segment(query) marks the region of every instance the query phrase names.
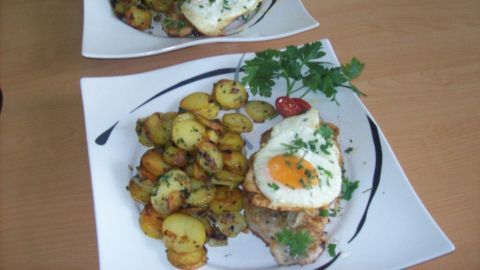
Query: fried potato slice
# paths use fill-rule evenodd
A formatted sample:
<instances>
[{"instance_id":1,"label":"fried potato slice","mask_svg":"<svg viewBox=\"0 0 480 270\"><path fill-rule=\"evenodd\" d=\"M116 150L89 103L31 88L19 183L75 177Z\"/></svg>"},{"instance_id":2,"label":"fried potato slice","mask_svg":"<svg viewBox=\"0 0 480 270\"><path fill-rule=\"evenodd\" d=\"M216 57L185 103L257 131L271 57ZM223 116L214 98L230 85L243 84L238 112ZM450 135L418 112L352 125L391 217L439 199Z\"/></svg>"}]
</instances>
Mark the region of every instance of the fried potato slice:
<instances>
[{"instance_id":1,"label":"fried potato slice","mask_svg":"<svg viewBox=\"0 0 480 270\"><path fill-rule=\"evenodd\" d=\"M205 264L207 260L207 252L205 246L190 252L177 252L172 249L167 249L167 258L171 264L178 268L186 270L193 270L199 268Z\"/></svg>"},{"instance_id":2,"label":"fried potato slice","mask_svg":"<svg viewBox=\"0 0 480 270\"><path fill-rule=\"evenodd\" d=\"M157 112L150 115L144 118L137 119L136 127L135 129L140 143L148 147L155 146L159 146L163 145L167 143L171 140L171 133L172 123L173 119L178 115L174 112L161 113Z\"/></svg>"},{"instance_id":3,"label":"fried potato slice","mask_svg":"<svg viewBox=\"0 0 480 270\"><path fill-rule=\"evenodd\" d=\"M202 92L195 92L188 95L181 100L180 105L180 110L186 111L190 113L199 115L208 119L215 119L220 109L218 105L214 100L208 93Z\"/></svg>"},{"instance_id":4,"label":"fried potato slice","mask_svg":"<svg viewBox=\"0 0 480 270\"><path fill-rule=\"evenodd\" d=\"M196 156L197 162L204 170L210 173L214 173L220 171L223 167L223 154L218 150L217 146L207 141L203 141L198 144L197 148L197 152Z\"/></svg>"},{"instance_id":5,"label":"fried potato slice","mask_svg":"<svg viewBox=\"0 0 480 270\"><path fill-rule=\"evenodd\" d=\"M183 149L177 147L173 145L168 145L162 155L164 161L171 166L176 167L184 167L186 166L188 161L187 156L187 152Z\"/></svg>"},{"instance_id":6,"label":"fried potato slice","mask_svg":"<svg viewBox=\"0 0 480 270\"><path fill-rule=\"evenodd\" d=\"M207 208L209 204L213 199L215 195L215 186L210 184L211 185L206 185L195 190L187 197L186 202L187 204L195 207L206 208Z\"/></svg>"},{"instance_id":7,"label":"fried potato slice","mask_svg":"<svg viewBox=\"0 0 480 270\"><path fill-rule=\"evenodd\" d=\"M222 79L214 84L213 95L215 99L220 105L224 109L238 109L244 106L248 99L248 94L244 87L241 83L234 81L235 80Z\"/></svg>"},{"instance_id":8,"label":"fried potato slice","mask_svg":"<svg viewBox=\"0 0 480 270\"><path fill-rule=\"evenodd\" d=\"M240 151L244 148L245 142L241 136L237 133L231 132L226 132L218 141L218 148L222 151Z\"/></svg>"},{"instance_id":9,"label":"fried potato slice","mask_svg":"<svg viewBox=\"0 0 480 270\"><path fill-rule=\"evenodd\" d=\"M194 150L195 146L204 138L206 131L205 127L200 123L195 120L189 120L180 121L173 125L172 130L172 138L175 145L182 149L189 151Z\"/></svg>"},{"instance_id":10,"label":"fried potato slice","mask_svg":"<svg viewBox=\"0 0 480 270\"><path fill-rule=\"evenodd\" d=\"M224 114L223 118L222 116L222 121L227 130L228 131L232 132L239 133L249 132L253 130L253 124L251 120L246 116L240 113L227 113L229 114Z\"/></svg>"},{"instance_id":11,"label":"fried potato slice","mask_svg":"<svg viewBox=\"0 0 480 270\"><path fill-rule=\"evenodd\" d=\"M163 236L162 230L162 226L164 219L153 207L151 204L147 204L143 209L140 214L139 221L140 227L145 234L150 237L157 239L161 239Z\"/></svg>"},{"instance_id":12,"label":"fried potato slice","mask_svg":"<svg viewBox=\"0 0 480 270\"><path fill-rule=\"evenodd\" d=\"M238 151L228 151L223 153L224 168L229 171L238 175L245 175L248 170L249 166L249 164L248 160L245 155Z\"/></svg>"},{"instance_id":13,"label":"fried potato slice","mask_svg":"<svg viewBox=\"0 0 480 270\"><path fill-rule=\"evenodd\" d=\"M243 207L243 198L241 190L237 188L230 189L224 186L217 186L214 199L211 201L209 206L213 213L220 215L224 211L239 212Z\"/></svg>"},{"instance_id":14,"label":"fried potato slice","mask_svg":"<svg viewBox=\"0 0 480 270\"><path fill-rule=\"evenodd\" d=\"M147 10L139 6L131 6L125 11L124 18L127 24L137 29L141 30L145 30L151 27L152 25L152 17L151 13Z\"/></svg>"},{"instance_id":15,"label":"fried potato slice","mask_svg":"<svg viewBox=\"0 0 480 270\"><path fill-rule=\"evenodd\" d=\"M206 233L205 228L201 221L189 215L182 213L174 213L166 218L163 223L163 240L166 247L175 251L176 252L192 252L201 248L206 241Z\"/></svg>"},{"instance_id":16,"label":"fried potato slice","mask_svg":"<svg viewBox=\"0 0 480 270\"><path fill-rule=\"evenodd\" d=\"M157 12L167 12L170 6L174 1L175 0L141 0L146 6L152 9Z\"/></svg>"},{"instance_id":17,"label":"fried potato slice","mask_svg":"<svg viewBox=\"0 0 480 270\"><path fill-rule=\"evenodd\" d=\"M127 188L133 200L144 205L150 202L150 193L153 188L152 184L149 180L145 180L141 181L139 176L137 175L130 179L129 184Z\"/></svg>"},{"instance_id":18,"label":"fried potato slice","mask_svg":"<svg viewBox=\"0 0 480 270\"><path fill-rule=\"evenodd\" d=\"M256 100L254 101L249 101L245 106L245 110L248 116L256 123L262 123L273 116L276 112L275 108L270 104L264 101Z\"/></svg>"},{"instance_id":19,"label":"fried potato slice","mask_svg":"<svg viewBox=\"0 0 480 270\"><path fill-rule=\"evenodd\" d=\"M188 195L192 190L191 182L190 178L186 174L186 173L178 169L174 169L162 175L158 180L156 184L151 193L151 202L154 209L162 215L167 215L179 209L183 204L185 200Z\"/></svg>"},{"instance_id":20,"label":"fried potato slice","mask_svg":"<svg viewBox=\"0 0 480 270\"><path fill-rule=\"evenodd\" d=\"M142 155L140 162L139 171L141 175L149 179L153 183L155 183L159 176L167 172L171 167L163 159L162 153L162 149L158 148L154 148L149 150Z\"/></svg>"},{"instance_id":21,"label":"fried potato slice","mask_svg":"<svg viewBox=\"0 0 480 270\"><path fill-rule=\"evenodd\" d=\"M225 235L229 237L233 237L237 236L240 232L244 231L247 227L245 216L244 216L238 212L223 211L219 216L217 222L218 227L221 232Z\"/></svg>"}]
</instances>

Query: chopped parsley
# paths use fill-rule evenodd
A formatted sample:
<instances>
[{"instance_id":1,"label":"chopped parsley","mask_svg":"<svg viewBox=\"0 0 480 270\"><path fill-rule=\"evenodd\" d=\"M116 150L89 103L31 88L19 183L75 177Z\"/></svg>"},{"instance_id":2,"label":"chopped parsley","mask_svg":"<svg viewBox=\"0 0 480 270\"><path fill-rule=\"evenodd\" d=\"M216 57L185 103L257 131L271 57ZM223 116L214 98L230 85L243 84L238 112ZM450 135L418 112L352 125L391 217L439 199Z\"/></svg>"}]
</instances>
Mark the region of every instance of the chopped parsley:
<instances>
[{"instance_id":1,"label":"chopped parsley","mask_svg":"<svg viewBox=\"0 0 480 270\"><path fill-rule=\"evenodd\" d=\"M321 208L320 211L319 215L322 217L329 217L329 209L323 208Z\"/></svg>"},{"instance_id":2,"label":"chopped parsley","mask_svg":"<svg viewBox=\"0 0 480 270\"><path fill-rule=\"evenodd\" d=\"M327 141L331 139L333 135L333 131L327 124L323 123L322 123L319 128L315 131L315 135L318 134L319 134Z\"/></svg>"},{"instance_id":3,"label":"chopped parsley","mask_svg":"<svg viewBox=\"0 0 480 270\"><path fill-rule=\"evenodd\" d=\"M353 192L357 189L359 185L359 181L350 181L345 175L342 180L341 190L342 192L342 199L347 201L351 199L352 195Z\"/></svg>"},{"instance_id":4,"label":"chopped parsley","mask_svg":"<svg viewBox=\"0 0 480 270\"><path fill-rule=\"evenodd\" d=\"M343 151L347 154L353 151L353 148L351 147L349 147Z\"/></svg>"},{"instance_id":5,"label":"chopped parsley","mask_svg":"<svg viewBox=\"0 0 480 270\"><path fill-rule=\"evenodd\" d=\"M295 140L292 140L290 144L288 144L282 143L281 145L287 148L289 156L290 155L292 155L299 151L301 149L307 149L308 145L300 138L298 133L296 133L294 139Z\"/></svg>"},{"instance_id":6,"label":"chopped parsley","mask_svg":"<svg viewBox=\"0 0 480 270\"><path fill-rule=\"evenodd\" d=\"M335 257L336 255L336 244L330 243L327 246L328 253L331 257Z\"/></svg>"},{"instance_id":7,"label":"chopped parsley","mask_svg":"<svg viewBox=\"0 0 480 270\"><path fill-rule=\"evenodd\" d=\"M315 135L318 134L319 134L325 139L325 143L321 145L320 146L320 150L324 153L328 155L330 153L328 149L333 145L331 141L334 133L333 130L327 124L323 123L324 124L321 124L319 128L315 131Z\"/></svg>"},{"instance_id":8,"label":"chopped parsley","mask_svg":"<svg viewBox=\"0 0 480 270\"><path fill-rule=\"evenodd\" d=\"M307 190L312 188L311 181L310 179L309 181L309 179L305 181L303 178L299 180L301 181L300 182L305 189L307 189Z\"/></svg>"},{"instance_id":9,"label":"chopped parsley","mask_svg":"<svg viewBox=\"0 0 480 270\"><path fill-rule=\"evenodd\" d=\"M164 174L160 176L158 180L160 184L160 182L162 182L166 183L167 187L170 187L170 175L166 174Z\"/></svg>"},{"instance_id":10,"label":"chopped parsley","mask_svg":"<svg viewBox=\"0 0 480 270\"><path fill-rule=\"evenodd\" d=\"M297 256L305 256L307 253L307 249L309 245L313 243L314 240L310 233L304 230L296 232L286 228L283 229L283 230L275 235L277 240L282 244L287 246L289 250L289 254L294 257Z\"/></svg>"},{"instance_id":11,"label":"chopped parsley","mask_svg":"<svg viewBox=\"0 0 480 270\"><path fill-rule=\"evenodd\" d=\"M278 191L279 187L276 183L268 183L267 185L271 188L276 191L277 189Z\"/></svg>"},{"instance_id":12,"label":"chopped parsley","mask_svg":"<svg viewBox=\"0 0 480 270\"><path fill-rule=\"evenodd\" d=\"M223 11L224 10L230 10L231 8L229 4L229 0L223 0L223 6L222 13Z\"/></svg>"},{"instance_id":13,"label":"chopped parsley","mask_svg":"<svg viewBox=\"0 0 480 270\"><path fill-rule=\"evenodd\" d=\"M285 147L287 149L287 153L288 155L292 155L298 152L299 150L303 149L307 151L310 151L314 153L318 153L318 148L317 150L318 143L318 139L308 140L310 141L305 141L301 138L300 138L298 133L296 133L293 140L288 144L284 143L280 144ZM326 145L328 147L332 146L331 142L327 142ZM322 147L322 145L320 145L320 150ZM318 134L317 133L316 131L314 135Z\"/></svg>"},{"instance_id":14,"label":"chopped parsley","mask_svg":"<svg viewBox=\"0 0 480 270\"><path fill-rule=\"evenodd\" d=\"M324 153L328 155L329 154L330 154L329 150L328 150L332 145L331 143L327 142L327 143L320 145L320 150Z\"/></svg>"},{"instance_id":15,"label":"chopped parsley","mask_svg":"<svg viewBox=\"0 0 480 270\"><path fill-rule=\"evenodd\" d=\"M168 17L165 17L163 21L163 25L167 28L176 29L180 29L186 26L186 22L182 20L175 20Z\"/></svg>"},{"instance_id":16,"label":"chopped parsley","mask_svg":"<svg viewBox=\"0 0 480 270\"><path fill-rule=\"evenodd\" d=\"M324 176L325 176L325 178L327 186L330 186L330 181L333 177L332 172L324 168L319 165L316 167L319 172Z\"/></svg>"},{"instance_id":17,"label":"chopped parsley","mask_svg":"<svg viewBox=\"0 0 480 270\"><path fill-rule=\"evenodd\" d=\"M182 145L186 145L186 144L183 138L179 138L176 142L177 145L184 144Z\"/></svg>"}]
</instances>

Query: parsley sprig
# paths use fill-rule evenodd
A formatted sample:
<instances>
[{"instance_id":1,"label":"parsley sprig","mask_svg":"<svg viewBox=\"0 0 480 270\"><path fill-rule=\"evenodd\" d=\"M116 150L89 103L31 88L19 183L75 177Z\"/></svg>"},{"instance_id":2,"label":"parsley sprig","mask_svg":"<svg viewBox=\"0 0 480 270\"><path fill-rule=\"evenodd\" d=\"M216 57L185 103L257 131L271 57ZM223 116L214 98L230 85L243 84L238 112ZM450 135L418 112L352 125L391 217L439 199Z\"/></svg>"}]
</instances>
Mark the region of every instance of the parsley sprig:
<instances>
[{"instance_id":1,"label":"parsley sprig","mask_svg":"<svg viewBox=\"0 0 480 270\"><path fill-rule=\"evenodd\" d=\"M357 189L359 185L359 181L358 180L354 181L352 181L348 178L345 176L343 176L341 188L342 194L341 198L347 201L351 199L353 192Z\"/></svg>"},{"instance_id":2,"label":"parsley sprig","mask_svg":"<svg viewBox=\"0 0 480 270\"><path fill-rule=\"evenodd\" d=\"M330 243L327 245L328 253L331 257L335 257L337 253L336 252L336 247L337 245L333 243Z\"/></svg>"},{"instance_id":3,"label":"parsley sprig","mask_svg":"<svg viewBox=\"0 0 480 270\"><path fill-rule=\"evenodd\" d=\"M271 49L256 53L254 58L246 61L242 68L246 75L242 79L242 83L250 86L250 90L253 95L259 94L261 96L270 97L272 94L272 89L275 84L275 80L281 78L285 79L287 87L286 95L290 96L294 94L299 97L303 97L310 92L321 92L327 97L336 102L337 87L342 86L349 88L357 94L365 96L366 95L360 91L350 81L358 77L364 68L364 64L360 62L357 58L353 57L350 62L339 67L332 67L330 63L318 61L327 54L322 49L322 43L320 41L309 43L301 47L293 46L288 46L283 51Z\"/></svg>"},{"instance_id":4,"label":"parsley sprig","mask_svg":"<svg viewBox=\"0 0 480 270\"><path fill-rule=\"evenodd\" d=\"M289 250L289 254L294 257L297 256L303 256L307 254L307 249L309 245L313 243L314 240L310 233L304 230L298 231L296 232L286 228L285 227L282 231L276 234L276 239L282 244L288 246Z\"/></svg>"}]
</instances>

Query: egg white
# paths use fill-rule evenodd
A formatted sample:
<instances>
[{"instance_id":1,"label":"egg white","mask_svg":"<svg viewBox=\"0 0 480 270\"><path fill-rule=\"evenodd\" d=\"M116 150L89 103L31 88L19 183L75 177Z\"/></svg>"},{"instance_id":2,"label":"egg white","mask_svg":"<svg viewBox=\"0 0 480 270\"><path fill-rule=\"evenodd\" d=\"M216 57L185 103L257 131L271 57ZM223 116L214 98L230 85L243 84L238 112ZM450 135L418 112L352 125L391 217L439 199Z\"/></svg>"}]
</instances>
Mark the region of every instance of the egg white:
<instances>
[{"instance_id":1,"label":"egg white","mask_svg":"<svg viewBox=\"0 0 480 270\"><path fill-rule=\"evenodd\" d=\"M325 143L325 139L321 135L315 132L320 125L320 118L317 110L312 109L301 115L290 117L285 119L273 128L270 140L261 150L257 152L253 166L256 184L261 193L271 201L271 205L275 207L287 207L318 208L328 205L339 196L341 191L342 173L342 169L339 163L339 150L334 142L329 149L328 154L322 151L313 151L305 149L299 150L295 155L311 163L317 172L320 180L318 185L315 185L310 188L301 188L293 189L273 179L269 171L268 164L269 160L276 156L288 153L288 148L283 144L290 144L296 137L301 139L306 142L317 139L318 146ZM331 175L328 180L323 171L316 170L317 166L329 171ZM277 189L271 188L273 183L279 188Z\"/></svg>"},{"instance_id":2,"label":"egg white","mask_svg":"<svg viewBox=\"0 0 480 270\"><path fill-rule=\"evenodd\" d=\"M248 12L255 10L255 9L262 0L217 0L213 1L207 0L187 0L182 5L181 10L184 15L196 28L200 32L205 35L214 36L223 34L223 29L231 23L237 18Z\"/></svg>"}]
</instances>

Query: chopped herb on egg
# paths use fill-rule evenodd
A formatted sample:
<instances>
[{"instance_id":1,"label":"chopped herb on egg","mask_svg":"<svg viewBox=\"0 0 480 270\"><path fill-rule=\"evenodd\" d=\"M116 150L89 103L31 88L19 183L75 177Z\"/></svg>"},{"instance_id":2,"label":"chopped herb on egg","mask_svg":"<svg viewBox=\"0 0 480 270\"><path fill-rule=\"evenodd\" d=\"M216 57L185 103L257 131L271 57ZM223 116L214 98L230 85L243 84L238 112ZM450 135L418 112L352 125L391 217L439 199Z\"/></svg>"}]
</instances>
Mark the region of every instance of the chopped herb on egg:
<instances>
[{"instance_id":1,"label":"chopped herb on egg","mask_svg":"<svg viewBox=\"0 0 480 270\"><path fill-rule=\"evenodd\" d=\"M314 134L319 134L327 141L331 139L333 135L333 131L327 124L323 123L324 124L321 124L319 128L316 130Z\"/></svg>"},{"instance_id":2,"label":"chopped herb on egg","mask_svg":"<svg viewBox=\"0 0 480 270\"><path fill-rule=\"evenodd\" d=\"M327 142L327 143L320 145L320 148L322 152L328 155L329 154L330 154L329 150L328 150L332 145L332 144Z\"/></svg>"},{"instance_id":3,"label":"chopped herb on egg","mask_svg":"<svg viewBox=\"0 0 480 270\"><path fill-rule=\"evenodd\" d=\"M304 188L307 189L312 189L311 182L310 180L306 180L305 182L305 179L301 178L299 181Z\"/></svg>"},{"instance_id":4,"label":"chopped herb on egg","mask_svg":"<svg viewBox=\"0 0 480 270\"><path fill-rule=\"evenodd\" d=\"M290 144L288 144L282 143L281 145L287 148L288 154L292 155L296 153L301 149L303 149L307 151L311 151L315 153L318 153L317 148L318 143L318 139L311 140L306 142L300 138L299 138L298 134L295 134L294 140L292 140ZM331 143L327 143L329 148L330 145L331 147ZM321 145L320 148L322 147Z\"/></svg>"},{"instance_id":5,"label":"chopped herb on egg","mask_svg":"<svg viewBox=\"0 0 480 270\"><path fill-rule=\"evenodd\" d=\"M303 169L303 167L301 163L301 160L297 163L296 168L299 170Z\"/></svg>"},{"instance_id":6,"label":"chopped herb on egg","mask_svg":"<svg viewBox=\"0 0 480 270\"><path fill-rule=\"evenodd\" d=\"M275 191L279 189L279 186L275 183L268 183L268 186L274 190L275 190Z\"/></svg>"},{"instance_id":7,"label":"chopped herb on egg","mask_svg":"<svg viewBox=\"0 0 480 270\"><path fill-rule=\"evenodd\" d=\"M317 147L318 139L316 139L314 140L308 141L308 145L310 150L314 152L318 151L317 150Z\"/></svg>"},{"instance_id":8,"label":"chopped herb on egg","mask_svg":"<svg viewBox=\"0 0 480 270\"><path fill-rule=\"evenodd\" d=\"M327 186L330 186L330 181L333 177L332 172L318 165L317 167L316 167L319 172L324 176L325 176L325 178Z\"/></svg>"},{"instance_id":9,"label":"chopped herb on egg","mask_svg":"<svg viewBox=\"0 0 480 270\"><path fill-rule=\"evenodd\" d=\"M313 178L312 177L312 172L310 170L306 169L305 168L304 173L307 177L309 179Z\"/></svg>"},{"instance_id":10,"label":"chopped herb on egg","mask_svg":"<svg viewBox=\"0 0 480 270\"><path fill-rule=\"evenodd\" d=\"M281 145L287 148L288 152L288 154L292 155L299 151L301 149L307 149L307 143L306 143L300 138L298 133L296 133L294 138L295 139L291 141L291 144L287 144L283 143Z\"/></svg>"},{"instance_id":11,"label":"chopped herb on egg","mask_svg":"<svg viewBox=\"0 0 480 270\"><path fill-rule=\"evenodd\" d=\"M224 10L230 10L231 8L229 4L229 0L223 0L223 6L222 13L224 8Z\"/></svg>"}]
</instances>

